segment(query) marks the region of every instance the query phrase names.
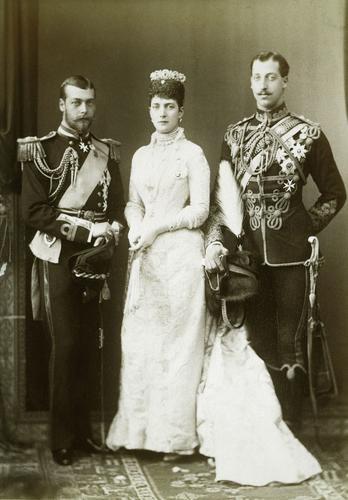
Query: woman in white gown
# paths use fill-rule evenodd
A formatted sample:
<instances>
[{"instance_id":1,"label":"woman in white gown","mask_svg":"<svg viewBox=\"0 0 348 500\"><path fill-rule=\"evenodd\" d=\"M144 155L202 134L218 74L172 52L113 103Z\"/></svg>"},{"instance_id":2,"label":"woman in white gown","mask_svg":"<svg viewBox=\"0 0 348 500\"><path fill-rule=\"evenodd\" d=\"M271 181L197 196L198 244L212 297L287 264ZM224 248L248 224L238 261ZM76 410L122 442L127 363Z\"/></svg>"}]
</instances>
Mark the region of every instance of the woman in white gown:
<instances>
[{"instance_id":1,"label":"woman in white gown","mask_svg":"<svg viewBox=\"0 0 348 500\"><path fill-rule=\"evenodd\" d=\"M247 327L233 328L227 327L222 320L216 320L207 312L204 370L198 394L197 413L197 427L200 443L200 452L204 455L215 458L216 480L228 480L245 485L261 486L272 482L291 483L299 483L321 472L321 468L318 462L294 436L282 418L281 408L270 376L265 364L248 343ZM220 213L215 213L214 223L220 223L238 236L242 232L243 210L238 187L231 173L230 167L222 162L218 171L216 194ZM214 270L217 263L213 262L208 245L206 257L206 269ZM228 217L226 212L233 213L235 217Z\"/></svg>"},{"instance_id":2,"label":"woman in white gown","mask_svg":"<svg viewBox=\"0 0 348 500\"><path fill-rule=\"evenodd\" d=\"M183 113L184 87L185 76L175 71L159 70L150 75L150 116L155 129L150 144L138 149L133 157L130 182L129 199L125 212L128 224L131 255L130 272L121 337L122 344L121 391L118 411L108 432L107 443L109 448L145 449L170 454L192 454L198 443L196 431L196 397L203 361L205 321L204 279L202 263L204 252L203 235L200 228L208 216L210 171L201 147L186 139L183 129L179 126Z\"/></svg>"},{"instance_id":3,"label":"woman in white gown","mask_svg":"<svg viewBox=\"0 0 348 500\"><path fill-rule=\"evenodd\" d=\"M207 319L206 362L198 396L198 411L197 426L200 443L200 453L215 459L216 473L216 480L227 480L246 485L262 486L272 482L289 483L299 483L321 472L321 468L318 462L294 436L282 418L281 408L275 393L271 378L265 365L248 343L246 327L229 330L223 324L217 325L215 319L210 318L210 325Z\"/></svg>"}]
</instances>

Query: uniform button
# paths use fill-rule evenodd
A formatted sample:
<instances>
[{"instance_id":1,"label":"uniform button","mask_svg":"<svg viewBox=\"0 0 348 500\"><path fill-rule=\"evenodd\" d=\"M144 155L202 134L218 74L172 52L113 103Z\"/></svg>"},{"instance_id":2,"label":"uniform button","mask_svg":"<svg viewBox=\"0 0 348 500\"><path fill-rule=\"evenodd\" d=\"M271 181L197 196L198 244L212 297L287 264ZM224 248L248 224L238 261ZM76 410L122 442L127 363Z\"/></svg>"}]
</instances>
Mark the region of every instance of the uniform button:
<instances>
[{"instance_id":1,"label":"uniform button","mask_svg":"<svg viewBox=\"0 0 348 500\"><path fill-rule=\"evenodd\" d=\"M71 145L72 147L74 143L71 139L69 142L70 147Z\"/></svg>"},{"instance_id":2,"label":"uniform button","mask_svg":"<svg viewBox=\"0 0 348 500\"><path fill-rule=\"evenodd\" d=\"M287 199L288 199L292 196L291 195L289 192L285 192L284 194L284 198Z\"/></svg>"},{"instance_id":3,"label":"uniform button","mask_svg":"<svg viewBox=\"0 0 348 500\"><path fill-rule=\"evenodd\" d=\"M97 194L99 197L103 194L101 192L97 192Z\"/></svg>"},{"instance_id":4,"label":"uniform button","mask_svg":"<svg viewBox=\"0 0 348 500\"><path fill-rule=\"evenodd\" d=\"M274 212L274 216L277 217L279 217L281 214L280 210L275 210Z\"/></svg>"},{"instance_id":5,"label":"uniform button","mask_svg":"<svg viewBox=\"0 0 348 500\"><path fill-rule=\"evenodd\" d=\"M296 174L293 176L293 180L296 182L299 180L299 176Z\"/></svg>"},{"instance_id":6,"label":"uniform button","mask_svg":"<svg viewBox=\"0 0 348 500\"><path fill-rule=\"evenodd\" d=\"M101 205L103 204L99 202L97 205L99 207L103 206Z\"/></svg>"}]
</instances>

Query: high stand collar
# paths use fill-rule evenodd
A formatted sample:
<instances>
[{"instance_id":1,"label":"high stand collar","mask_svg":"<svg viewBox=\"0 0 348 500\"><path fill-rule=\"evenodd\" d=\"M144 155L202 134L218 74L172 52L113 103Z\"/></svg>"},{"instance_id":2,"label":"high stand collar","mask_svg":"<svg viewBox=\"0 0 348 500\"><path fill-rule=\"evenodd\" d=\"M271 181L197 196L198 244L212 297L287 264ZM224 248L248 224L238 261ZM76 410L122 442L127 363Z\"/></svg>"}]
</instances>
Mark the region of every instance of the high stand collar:
<instances>
[{"instance_id":1,"label":"high stand collar","mask_svg":"<svg viewBox=\"0 0 348 500\"><path fill-rule=\"evenodd\" d=\"M77 131L61 123L57 131L60 136L68 138L73 138L78 141L83 142L85 142L89 140L90 136L90 132L84 135L79 135Z\"/></svg>"},{"instance_id":2,"label":"high stand collar","mask_svg":"<svg viewBox=\"0 0 348 500\"><path fill-rule=\"evenodd\" d=\"M256 119L261 122L267 122L268 124L273 123L283 118L289 114L289 112L285 103L282 103L281 105L269 111L257 109L255 116Z\"/></svg>"},{"instance_id":3,"label":"high stand collar","mask_svg":"<svg viewBox=\"0 0 348 500\"><path fill-rule=\"evenodd\" d=\"M184 137L184 129L181 127L177 127L173 132L165 134L162 134L156 131L152 134L151 139L151 144L154 145L163 145L163 146L172 144Z\"/></svg>"}]
</instances>

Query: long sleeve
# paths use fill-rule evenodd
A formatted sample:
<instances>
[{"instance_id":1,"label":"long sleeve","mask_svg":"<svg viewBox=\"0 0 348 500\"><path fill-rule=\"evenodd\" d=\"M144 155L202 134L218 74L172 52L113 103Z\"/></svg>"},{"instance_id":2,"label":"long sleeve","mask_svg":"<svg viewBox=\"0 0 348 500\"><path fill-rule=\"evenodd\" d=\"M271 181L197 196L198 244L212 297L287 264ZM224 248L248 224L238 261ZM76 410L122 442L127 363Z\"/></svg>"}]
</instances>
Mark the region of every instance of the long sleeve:
<instances>
[{"instance_id":1,"label":"long sleeve","mask_svg":"<svg viewBox=\"0 0 348 500\"><path fill-rule=\"evenodd\" d=\"M132 164L131 174L130 178L129 189L129 200L126 205L125 212L125 216L129 227L139 226L142 222L144 217L145 211L144 204L138 191L134 179L134 164Z\"/></svg>"},{"instance_id":2,"label":"long sleeve","mask_svg":"<svg viewBox=\"0 0 348 500\"><path fill-rule=\"evenodd\" d=\"M309 214L312 220L314 230L317 234L325 227L344 205L346 198L346 192L343 181L335 162L330 145L325 135L322 132L320 136L314 143L308 161L308 172L312 177L320 192L320 196L315 203L309 210Z\"/></svg>"},{"instance_id":3,"label":"long sleeve","mask_svg":"<svg viewBox=\"0 0 348 500\"><path fill-rule=\"evenodd\" d=\"M173 217L164 218L163 225L166 230L172 231L184 228L192 229L201 227L207 219L209 212L210 171L209 166L202 150L197 147L197 151L187 159L189 187L189 203Z\"/></svg>"}]
</instances>

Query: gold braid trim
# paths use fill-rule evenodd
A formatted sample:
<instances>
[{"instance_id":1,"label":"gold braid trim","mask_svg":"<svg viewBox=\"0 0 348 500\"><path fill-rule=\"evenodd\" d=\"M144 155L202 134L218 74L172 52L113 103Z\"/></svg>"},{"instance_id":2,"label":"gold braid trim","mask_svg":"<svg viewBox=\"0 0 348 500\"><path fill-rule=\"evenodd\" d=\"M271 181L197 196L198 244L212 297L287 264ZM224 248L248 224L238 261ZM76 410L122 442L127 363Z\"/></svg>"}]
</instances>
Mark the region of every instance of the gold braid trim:
<instances>
[{"instance_id":1,"label":"gold braid trim","mask_svg":"<svg viewBox=\"0 0 348 500\"><path fill-rule=\"evenodd\" d=\"M40 138L34 136L30 136L23 138L17 138L17 160L20 162L34 161L38 159L45 159L46 155L41 142L49 139L55 136L57 132L53 131L48 134Z\"/></svg>"}]
</instances>

